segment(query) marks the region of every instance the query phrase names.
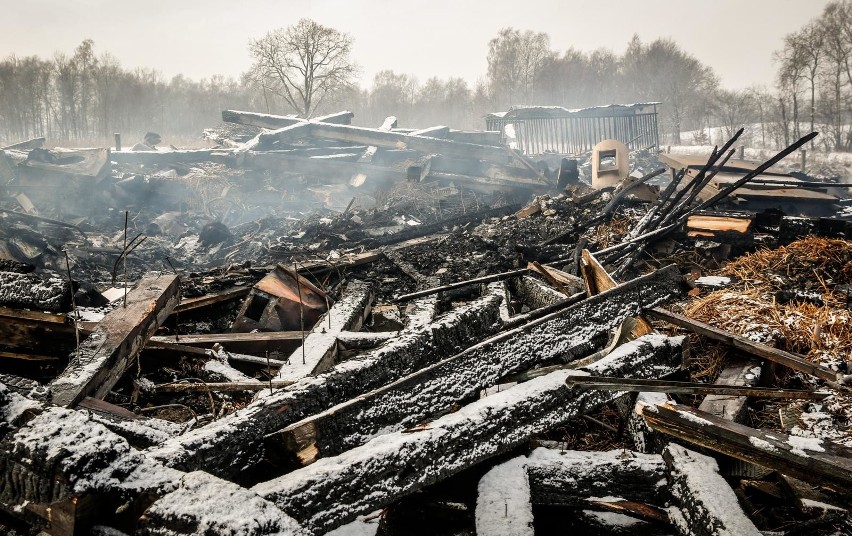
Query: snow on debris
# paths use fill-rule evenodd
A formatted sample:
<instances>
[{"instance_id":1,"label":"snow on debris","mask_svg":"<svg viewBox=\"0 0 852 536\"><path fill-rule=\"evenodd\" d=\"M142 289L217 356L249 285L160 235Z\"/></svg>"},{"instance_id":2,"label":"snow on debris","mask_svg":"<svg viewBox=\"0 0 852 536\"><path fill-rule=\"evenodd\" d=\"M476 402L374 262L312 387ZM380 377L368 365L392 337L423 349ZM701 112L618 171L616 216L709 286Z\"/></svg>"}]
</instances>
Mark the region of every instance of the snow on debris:
<instances>
[{"instance_id":1,"label":"snow on debris","mask_svg":"<svg viewBox=\"0 0 852 536\"><path fill-rule=\"evenodd\" d=\"M12 439L12 455L22 463L29 463L34 467L57 467L74 492L95 491L120 493L127 490L168 490L179 477L180 473L147 460L131 448L127 441L93 420L87 413L54 407L46 410L16 431Z\"/></svg>"},{"instance_id":2,"label":"snow on debris","mask_svg":"<svg viewBox=\"0 0 852 536\"><path fill-rule=\"evenodd\" d=\"M193 528L192 532L181 532L181 534L203 536L210 534L253 535L268 535L309 536L298 523L274 505L243 487L196 470L183 476L176 490L156 501L146 512L144 524L143 529L150 534L175 534L171 529L158 530L161 522L166 528L176 523Z\"/></svg>"},{"instance_id":3,"label":"snow on debris","mask_svg":"<svg viewBox=\"0 0 852 536\"><path fill-rule=\"evenodd\" d=\"M478 494L476 506L476 533L480 536L530 536L534 535L530 485L525 466L527 459L523 457L518 457L496 466L483 476L478 485Z\"/></svg>"},{"instance_id":4,"label":"snow on debris","mask_svg":"<svg viewBox=\"0 0 852 536\"><path fill-rule=\"evenodd\" d=\"M791 452L796 455L803 457L808 457L809 455L804 451L807 450L814 452L825 452L825 450L822 446L822 439L818 438L809 438L790 435L787 440L787 444L792 447Z\"/></svg>"},{"instance_id":5,"label":"snow on debris","mask_svg":"<svg viewBox=\"0 0 852 536\"><path fill-rule=\"evenodd\" d=\"M709 425L714 424L710 421L701 417L695 415L686 411L682 412L678 412L680 418L702 426Z\"/></svg>"},{"instance_id":6,"label":"snow on debris","mask_svg":"<svg viewBox=\"0 0 852 536\"><path fill-rule=\"evenodd\" d=\"M670 486L673 495L683 503L692 503L692 507L688 509L684 508L670 518L683 529L689 525L684 518L688 518L696 512L704 519L691 519L692 524L711 522L714 526L708 528L710 533L720 536L728 535L733 536L760 535L759 531L743 511L733 490L719 473L717 462L712 458L690 450L675 444L665 447L672 461L670 471L676 485Z\"/></svg>"},{"instance_id":7,"label":"snow on debris","mask_svg":"<svg viewBox=\"0 0 852 536\"><path fill-rule=\"evenodd\" d=\"M750 436L749 441L753 446L759 449L769 452L778 453L779 451L776 447L767 441L754 436Z\"/></svg>"}]
</instances>

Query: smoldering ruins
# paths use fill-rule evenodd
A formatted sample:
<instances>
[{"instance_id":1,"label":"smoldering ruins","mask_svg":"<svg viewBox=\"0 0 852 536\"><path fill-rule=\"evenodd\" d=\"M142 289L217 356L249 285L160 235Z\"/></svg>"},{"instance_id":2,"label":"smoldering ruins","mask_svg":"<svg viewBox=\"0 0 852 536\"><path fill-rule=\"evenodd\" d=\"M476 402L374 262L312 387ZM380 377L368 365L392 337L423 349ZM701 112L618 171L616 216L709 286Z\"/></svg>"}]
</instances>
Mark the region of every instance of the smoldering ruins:
<instances>
[{"instance_id":1,"label":"smoldering ruins","mask_svg":"<svg viewBox=\"0 0 852 536\"><path fill-rule=\"evenodd\" d=\"M811 78L811 129L799 115L801 77L794 79L792 119L780 97L784 128L767 134L761 109L759 148L755 124L693 131L694 146L680 145L682 102L673 98L585 103L579 107L507 104L459 123L439 124L390 108L359 122L347 107L317 111L324 94L283 101L295 114L222 107L188 145L155 133L109 133L109 143L74 143L21 135L0 151L0 526L7 534L100 535L456 535L509 536L565 534L745 535L848 534L852 485L852 215L848 169L817 149L842 150L843 117L814 126L816 79ZM280 98L274 51L284 33L273 32L251 44L253 81ZM546 98L584 102L556 77ZM38 127L69 129L71 123L29 112L15 119L46 121ZM506 29L490 45L532 41L536 36ZM328 81L353 76L346 57L327 72ZM651 51L636 39L624 60ZM334 46L348 54L349 37L337 32ZM323 29L304 19L287 32ZM504 78L496 67L490 74L496 92Z\"/></svg>"}]
</instances>

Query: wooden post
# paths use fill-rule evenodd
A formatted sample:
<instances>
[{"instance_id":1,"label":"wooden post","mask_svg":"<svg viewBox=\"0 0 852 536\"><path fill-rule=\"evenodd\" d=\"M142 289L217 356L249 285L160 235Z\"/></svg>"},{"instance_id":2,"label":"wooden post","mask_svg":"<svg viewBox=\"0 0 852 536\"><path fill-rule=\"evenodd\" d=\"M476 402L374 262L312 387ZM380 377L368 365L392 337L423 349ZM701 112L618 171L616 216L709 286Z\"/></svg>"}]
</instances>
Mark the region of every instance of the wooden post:
<instances>
[{"instance_id":1,"label":"wooden post","mask_svg":"<svg viewBox=\"0 0 852 536\"><path fill-rule=\"evenodd\" d=\"M117 151L121 151L122 150L121 139L121 134L119 133L114 133L115 146L115 150Z\"/></svg>"}]
</instances>

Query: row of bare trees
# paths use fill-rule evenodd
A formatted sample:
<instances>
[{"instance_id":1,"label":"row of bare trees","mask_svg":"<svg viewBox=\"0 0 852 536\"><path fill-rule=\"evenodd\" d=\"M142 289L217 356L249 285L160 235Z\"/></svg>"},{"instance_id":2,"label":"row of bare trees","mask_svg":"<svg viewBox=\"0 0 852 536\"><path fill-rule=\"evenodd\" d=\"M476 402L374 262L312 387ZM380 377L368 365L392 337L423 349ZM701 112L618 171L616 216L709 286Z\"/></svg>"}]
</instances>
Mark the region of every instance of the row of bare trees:
<instances>
[{"instance_id":1,"label":"row of bare trees","mask_svg":"<svg viewBox=\"0 0 852 536\"><path fill-rule=\"evenodd\" d=\"M821 142L825 149L852 151L852 132L849 125L852 112L852 0L840 0L828 4L821 15L797 31L785 36L783 49L775 54L779 64L778 79L778 102L783 118L785 140L800 136L804 126L822 131Z\"/></svg>"},{"instance_id":2,"label":"row of bare trees","mask_svg":"<svg viewBox=\"0 0 852 536\"><path fill-rule=\"evenodd\" d=\"M764 146L786 145L806 127L824 129L823 146L827 149L852 150L852 136L848 125L852 98L852 0L838 0L828 5L820 17L786 38L776 58L779 68L776 91L760 87L734 91L721 88L715 72L667 38L644 43L635 35L622 55L605 49L586 52L575 49L554 51L547 34L504 28L489 43L486 74L472 87L462 78L430 78L423 82L408 74L384 70L376 74L368 91L355 84L359 69L352 57L353 40L349 35L306 18L249 43L252 67L239 81L218 76L197 82L178 75L169 81L153 70L126 70L108 53L96 55L92 40L83 41L70 55L59 53L49 59L10 56L0 61L0 141L14 141L42 135L58 142L102 141L119 131L131 138L151 129L169 136L199 136L203 129L216 123L222 108L241 108L312 116L345 108L355 111L358 124L379 125L389 113L398 116L401 126L420 127L441 124L470 129L482 128L484 114L518 105L557 105L573 108L619 103L661 101L661 129L668 144L713 143L744 125L750 125L744 142Z\"/></svg>"},{"instance_id":3,"label":"row of bare trees","mask_svg":"<svg viewBox=\"0 0 852 536\"><path fill-rule=\"evenodd\" d=\"M142 69L131 71L122 67L114 57L107 53L96 55L92 40L84 40L71 55L59 53L49 60L33 56L21 58L12 55L0 60L0 140L10 143L33 137L45 136L58 143L92 143L101 144L115 132L123 132L131 145L144 131L153 130L175 135L191 134L197 137L203 128L210 126L224 107L251 107L252 96L241 83L219 76L196 82L179 75L167 81L156 71Z\"/></svg>"}]
</instances>

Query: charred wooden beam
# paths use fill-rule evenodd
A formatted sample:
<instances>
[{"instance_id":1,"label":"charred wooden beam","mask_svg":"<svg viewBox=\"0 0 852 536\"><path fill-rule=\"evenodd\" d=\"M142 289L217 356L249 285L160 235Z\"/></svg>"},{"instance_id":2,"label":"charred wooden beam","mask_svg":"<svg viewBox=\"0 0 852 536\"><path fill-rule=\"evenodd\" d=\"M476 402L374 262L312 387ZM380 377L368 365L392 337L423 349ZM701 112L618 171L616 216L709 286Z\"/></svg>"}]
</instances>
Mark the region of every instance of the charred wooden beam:
<instances>
[{"instance_id":1,"label":"charred wooden beam","mask_svg":"<svg viewBox=\"0 0 852 536\"><path fill-rule=\"evenodd\" d=\"M296 421L395 380L444 357L492 333L498 325L499 295L487 295L445 315L433 322L424 322L433 314L434 304L419 309L410 325L393 340L381 347L339 364L330 370L315 377L304 378L284 390L277 390L271 395L261 392L263 396L245 408L217 421L173 439L150 453L170 466L192 469L200 469L222 476L234 476L261 460L266 453L274 455L276 451L262 448L264 437Z\"/></svg>"},{"instance_id":2,"label":"charred wooden beam","mask_svg":"<svg viewBox=\"0 0 852 536\"><path fill-rule=\"evenodd\" d=\"M126 369L141 352L145 343L169 315L178 302L179 278L173 275L144 277L127 296L127 307L118 307L104 317L72 356L68 366L49 386L52 401L57 405L74 406L87 396L102 398L107 395Z\"/></svg>"},{"instance_id":3,"label":"charred wooden beam","mask_svg":"<svg viewBox=\"0 0 852 536\"><path fill-rule=\"evenodd\" d=\"M513 278L528 273L529 269L521 269L512 271L495 274L458 282L398 296L393 300L395 303L404 302L431 295L468 286L493 282Z\"/></svg>"},{"instance_id":4,"label":"charred wooden beam","mask_svg":"<svg viewBox=\"0 0 852 536\"><path fill-rule=\"evenodd\" d=\"M147 506L152 497L172 489L181 474L148 459L130 447L127 441L113 433L84 412L52 407L46 409L3 439L0 449L0 471L4 485L0 487L0 506L9 514L44 528L52 535L86 534L93 525L117 520L116 511L120 506L130 514Z\"/></svg>"},{"instance_id":5,"label":"charred wooden beam","mask_svg":"<svg viewBox=\"0 0 852 536\"><path fill-rule=\"evenodd\" d=\"M754 387L742 385L712 385L703 383L693 382L631 379L627 378L606 378L589 376L580 378L569 378L568 381L585 389L598 389L614 391L655 392L674 394L707 395L724 395L738 397L774 398L795 399L821 400L831 395L827 392L771 388Z\"/></svg>"},{"instance_id":6,"label":"charred wooden beam","mask_svg":"<svg viewBox=\"0 0 852 536\"><path fill-rule=\"evenodd\" d=\"M302 333L298 331L284 331L280 332L230 333L170 336L155 336L151 338L147 346L154 349L160 344L172 344L205 348L209 348L218 343L231 353L236 353L265 355L265 352L280 352L285 351L288 355L297 346L301 345ZM259 363L265 363L265 359L257 357L250 362ZM275 366L280 366L284 363L277 358L272 360Z\"/></svg>"},{"instance_id":7,"label":"charred wooden beam","mask_svg":"<svg viewBox=\"0 0 852 536\"><path fill-rule=\"evenodd\" d=\"M718 471L718 465L714 459L685 448L679 445L671 444L663 451L663 457L669 469L668 475L669 489L672 494L680 503L679 516L676 511L670 509L670 514L679 533L684 536L760 536L761 533L743 511L734 492Z\"/></svg>"},{"instance_id":8,"label":"charred wooden beam","mask_svg":"<svg viewBox=\"0 0 852 536\"><path fill-rule=\"evenodd\" d=\"M852 488L852 449L817 439L792 436L777 432L767 432L729 421L687 406L663 404L641 407L641 414L652 428L683 440L727 455L742 460L754 463L838 492L848 494Z\"/></svg>"},{"instance_id":9,"label":"charred wooden beam","mask_svg":"<svg viewBox=\"0 0 852 536\"><path fill-rule=\"evenodd\" d=\"M581 391L569 388L564 384L569 372L556 372L469 404L458 411L411 430L378 436L367 444L336 457L324 459L292 473L255 486L253 490L274 503L311 530L329 530L428 485L441 481L484 460L508 451L535 435L595 409L612 400L615 394L599 391ZM672 344L635 345L632 352L606 357L591 367L591 372L609 375L626 375L640 377L658 377L673 372L679 366L680 342L668 341Z\"/></svg>"},{"instance_id":10,"label":"charred wooden beam","mask_svg":"<svg viewBox=\"0 0 852 536\"><path fill-rule=\"evenodd\" d=\"M442 125L435 126L421 129L410 132L411 135L418 136L426 136L434 138L449 138L450 128Z\"/></svg>"},{"instance_id":11,"label":"charred wooden beam","mask_svg":"<svg viewBox=\"0 0 852 536\"><path fill-rule=\"evenodd\" d=\"M613 277L607 272L595 256L591 254L588 250L582 250L581 271L586 287L587 294L591 296L612 288L616 286L617 284ZM636 324L632 332L636 337L646 334L654 332L653 328L648 321L638 316Z\"/></svg>"},{"instance_id":12,"label":"charred wooden beam","mask_svg":"<svg viewBox=\"0 0 852 536\"><path fill-rule=\"evenodd\" d=\"M665 477L665 466L661 456L654 454L645 454L621 450L598 452L575 451L538 448L532 452L525 464L532 492L531 499L534 504L565 505L582 506L588 497L618 496L662 506L670 499L667 490L657 484Z\"/></svg>"},{"instance_id":13,"label":"charred wooden beam","mask_svg":"<svg viewBox=\"0 0 852 536\"><path fill-rule=\"evenodd\" d=\"M304 121L295 115L284 116L243 111L231 110L224 110L221 115L224 122L232 123L269 129L276 129L284 127Z\"/></svg>"},{"instance_id":14,"label":"charred wooden beam","mask_svg":"<svg viewBox=\"0 0 852 536\"><path fill-rule=\"evenodd\" d=\"M130 150L120 151L111 151L110 160L118 164L150 166L210 162L226 163L231 156L231 151L216 149L195 149L191 150L149 151L134 151Z\"/></svg>"},{"instance_id":15,"label":"charred wooden beam","mask_svg":"<svg viewBox=\"0 0 852 536\"><path fill-rule=\"evenodd\" d=\"M677 294L680 275L676 269L670 267L627 283L562 310L501 334L384 387L287 427L280 435L280 440L303 460L311 461L319 455L334 455L361 444L368 438L382 430L411 426L477 394L479 390L493 385L507 375L554 361L570 361L595 350L594 340L620 325L624 319Z\"/></svg>"},{"instance_id":16,"label":"charred wooden beam","mask_svg":"<svg viewBox=\"0 0 852 536\"><path fill-rule=\"evenodd\" d=\"M408 135L391 132L385 132L375 129L348 126L317 123L311 131L312 136L359 144L395 149L413 149L424 153L492 161L496 163L509 163L513 160L503 148L498 147L446 140L421 136Z\"/></svg>"},{"instance_id":17,"label":"charred wooden beam","mask_svg":"<svg viewBox=\"0 0 852 536\"><path fill-rule=\"evenodd\" d=\"M656 307L646 312L647 316L685 328L696 333L721 342L736 349L761 358L780 364L797 371L806 373L821 379L833 382L841 381L842 374L828 369L812 362L806 358L760 343L754 342L748 339L662 308Z\"/></svg>"},{"instance_id":18,"label":"charred wooden beam","mask_svg":"<svg viewBox=\"0 0 852 536\"><path fill-rule=\"evenodd\" d=\"M43 147L46 140L46 138L42 137L37 137L14 144L0 147L0 151L10 150L25 151L37 148Z\"/></svg>"},{"instance_id":19,"label":"charred wooden beam","mask_svg":"<svg viewBox=\"0 0 852 536\"><path fill-rule=\"evenodd\" d=\"M196 297L183 299L175 308L175 312L179 313L209 307L218 304L239 299L246 296L250 291L252 287L238 287L229 290L214 294L208 294Z\"/></svg>"},{"instance_id":20,"label":"charred wooden beam","mask_svg":"<svg viewBox=\"0 0 852 536\"><path fill-rule=\"evenodd\" d=\"M326 371L335 364L338 349L337 339L342 331L358 331L369 314L375 294L371 283L355 280L348 284L342 297L317 322L311 331L305 335L302 345L290 354L276 376L278 380L294 382L304 377Z\"/></svg>"},{"instance_id":21,"label":"charred wooden beam","mask_svg":"<svg viewBox=\"0 0 852 536\"><path fill-rule=\"evenodd\" d=\"M201 471L195 471L182 476L176 489L155 502L144 512L137 525L136 534L167 536L179 536L189 534L234 534L253 535L274 534L298 536L311 536L298 523L270 502L260 497L255 493L236 484L220 479Z\"/></svg>"},{"instance_id":22,"label":"charred wooden beam","mask_svg":"<svg viewBox=\"0 0 852 536\"><path fill-rule=\"evenodd\" d=\"M28 274L13 272L0 272L0 306L8 308L26 308L38 311L59 312L65 312L71 310L71 285L67 280L56 277L43 278L35 274Z\"/></svg>"}]
</instances>

